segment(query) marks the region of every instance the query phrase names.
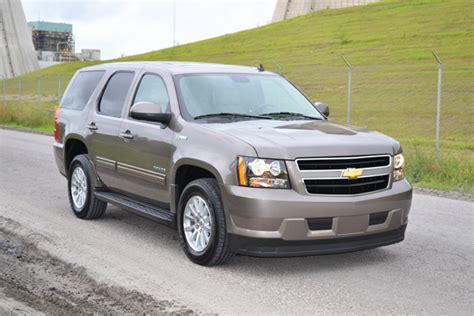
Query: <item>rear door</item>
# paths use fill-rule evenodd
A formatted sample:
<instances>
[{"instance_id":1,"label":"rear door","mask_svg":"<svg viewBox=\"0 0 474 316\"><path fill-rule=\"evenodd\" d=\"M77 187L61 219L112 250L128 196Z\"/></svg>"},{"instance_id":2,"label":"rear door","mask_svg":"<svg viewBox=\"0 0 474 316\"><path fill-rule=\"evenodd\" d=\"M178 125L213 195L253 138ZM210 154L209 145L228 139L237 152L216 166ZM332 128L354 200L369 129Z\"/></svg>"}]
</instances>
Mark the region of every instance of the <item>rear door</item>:
<instances>
[{"instance_id":1,"label":"rear door","mask_svg":"<svg viewBox=\"0 0 474 316\"><path fill-rule=\"evenodd\" d=\"M119 182L117 178L116 163L121 155L118 145L122 142L119 138L119 133L122 120L121 118L125 103L130 97L131 87L135 77L135 72L131 71L117 71L110 76L97 102L96 111L92 111L87 126L90 131L89 140L91 154L90 155L94 162L97 170L97 173L103 183L109 188L113 189L118 188Z\"/></svg>"},{"instance_id":2,"label":"rear door","mask_svg":"<svg viewBox=\"0 0 474 316\"><path fill-rule=\"evenodd\" d=\"M145 72L141 74L137 87L123 120L120 132L122 139L120 143L120 150L121 154L117 164L117 170L121 180L120 189L125 193L140 200L166 208L170 205L170 195L168 191L167 180L173 147L174 130L159 123L132 119L129 115L130 108L137 102L152 102L164 112L170 112L170 103L169 90L173 89L170 76L168 83L164 79L167 74L157 71L153 72Z\"/></svg>"}]
</instances>

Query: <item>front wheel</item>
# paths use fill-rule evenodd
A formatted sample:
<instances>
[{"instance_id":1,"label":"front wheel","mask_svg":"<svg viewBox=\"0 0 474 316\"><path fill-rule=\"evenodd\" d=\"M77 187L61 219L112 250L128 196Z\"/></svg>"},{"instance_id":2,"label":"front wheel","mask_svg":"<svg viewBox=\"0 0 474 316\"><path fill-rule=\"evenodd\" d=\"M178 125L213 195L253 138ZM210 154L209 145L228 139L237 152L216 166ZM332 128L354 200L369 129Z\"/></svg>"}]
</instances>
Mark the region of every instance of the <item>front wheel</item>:
<instances>
[{"instance_id":1,"label":"front wheel","mask_svg":"<svg viewBox=\"0 0 474 316\"><path fill-rule=\"evenodd\" d=\"M178 228L181 244L186 254L190 260L200 265L209 266L223 264L229 261L233 254L229 248L226 228L224 208L221 201L219 188L215 179L206 179L194 180L186 186L180 198L178 212Z\"/></svg>"}]
</instances>

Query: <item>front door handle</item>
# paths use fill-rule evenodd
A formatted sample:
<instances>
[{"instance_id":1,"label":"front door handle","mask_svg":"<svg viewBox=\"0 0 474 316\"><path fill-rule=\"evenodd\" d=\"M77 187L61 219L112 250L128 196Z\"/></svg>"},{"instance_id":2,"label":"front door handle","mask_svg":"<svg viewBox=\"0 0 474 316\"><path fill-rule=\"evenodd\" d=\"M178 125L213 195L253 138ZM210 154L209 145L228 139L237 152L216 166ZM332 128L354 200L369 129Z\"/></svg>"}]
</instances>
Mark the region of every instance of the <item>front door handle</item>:
<instances>
[{"instance_id":1,"label":"front door handle","mask_svg":"<svg viewBox=\"0 0 474 316\"><path fill-rule=\"evenodd\" d=\"M134 138L134 135L129 131L131 130L126 130L128 131L122 132L118 135L122 138L127 139L129 140Z\"/></svg>"},{"instance_id":2,"label":"front door handle","mask_svg":"<svg viewBox=\"0 0 474 316\"><path fill-rule=\"evenodd\" d=\"M89 130L94 131L98 129L97 124L96 126L95 122L92 122L90 123L86 126Z\"/></svg>"}]
</instances>

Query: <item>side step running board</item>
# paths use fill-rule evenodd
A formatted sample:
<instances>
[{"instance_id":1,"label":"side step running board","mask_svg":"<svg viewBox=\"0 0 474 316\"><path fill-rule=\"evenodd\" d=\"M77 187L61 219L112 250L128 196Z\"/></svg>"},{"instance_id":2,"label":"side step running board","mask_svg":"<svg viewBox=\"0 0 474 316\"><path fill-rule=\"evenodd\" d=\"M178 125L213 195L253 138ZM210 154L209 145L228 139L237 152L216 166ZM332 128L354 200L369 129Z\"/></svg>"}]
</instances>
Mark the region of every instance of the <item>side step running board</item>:
<instances>
[{"instance_id":1,"label":"side step running board","mask_svg":"<svg viewBox=\"0 0 474 316\"><path fill-rule=\"evenodd\" d=\"M112 192L104 191L96 191L95 195L98 199L112 204L125 209L131 212L149 219L166 224L175 228L176 224L176 220L175 215L167 210L145 203L136 201L125 196L121 194Z\"/></svg>"}]
</instances>

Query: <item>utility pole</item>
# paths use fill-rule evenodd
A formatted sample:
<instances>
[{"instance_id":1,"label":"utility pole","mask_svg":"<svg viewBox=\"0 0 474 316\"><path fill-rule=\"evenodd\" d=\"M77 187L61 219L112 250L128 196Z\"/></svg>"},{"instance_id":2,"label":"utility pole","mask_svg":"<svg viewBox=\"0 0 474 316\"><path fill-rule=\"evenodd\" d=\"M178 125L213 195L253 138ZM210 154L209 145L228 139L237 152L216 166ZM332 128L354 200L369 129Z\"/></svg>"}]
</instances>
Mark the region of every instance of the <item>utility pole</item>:
<instances>
[{"instance_id":1,"label":"utility pole","mask_svg":"<svg viewBox=\"0 0 474 316\"><path fill-rule=\"evenodd\" d=\"M438 65L438 74L437 105L436 126L436 162L439 163L439 157L440 137L440 127L441 105L441 96L442 74L442 63L440 59L437 54L433 51L432 53Z\"/></svg>"},{"instance_id":2,"label":"utility pole","mask_svg":"<svg viewBox=\"0 0 474 316\"><path fill-rule=\"evenodd\" d=\"M347 105L347 126L351 125L350 124L351 114L351 97L352 91L351 87L352 83L352 64L348 61L344 55L342 57L348 69L348 86Z\"/></svg>"},{"instance_id":3,"label":"utility pole","mask_svg":"<svg viewBox=\"0 0 474 316\"><path fill-rule=\"evenodd\" d=\"M176 46L176 0L173 0L173 47Z\"/></svg>"}]
</instances>

